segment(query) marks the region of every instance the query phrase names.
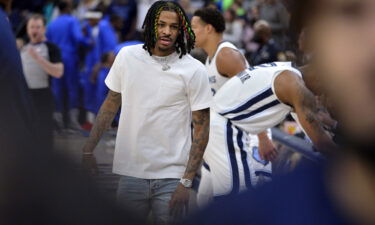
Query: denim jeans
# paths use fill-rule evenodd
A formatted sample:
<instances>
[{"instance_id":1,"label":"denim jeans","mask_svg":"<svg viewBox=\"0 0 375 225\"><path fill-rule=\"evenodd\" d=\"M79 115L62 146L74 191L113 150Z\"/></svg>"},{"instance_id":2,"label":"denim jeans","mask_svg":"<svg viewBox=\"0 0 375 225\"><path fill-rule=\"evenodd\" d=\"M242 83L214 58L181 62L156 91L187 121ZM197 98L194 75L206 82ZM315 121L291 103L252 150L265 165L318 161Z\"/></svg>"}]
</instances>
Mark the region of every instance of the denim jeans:
<instances>
[{"instance_id":1,"label":"denim jeans","mask_svg":"<svg viewBox=\"0 0 375 225\"><path fill-rule=\"evenodd\" d=\"M169 202L179 183L179 179L144 179L127 176L121 176L118 187L117 194L117 200L119 205L127 209L131 212L138 215L140 219L146 220L152 211L152 219L153 223L158 225L171 224L172 220L169 213Z\"/></svg>"}]
</instances>

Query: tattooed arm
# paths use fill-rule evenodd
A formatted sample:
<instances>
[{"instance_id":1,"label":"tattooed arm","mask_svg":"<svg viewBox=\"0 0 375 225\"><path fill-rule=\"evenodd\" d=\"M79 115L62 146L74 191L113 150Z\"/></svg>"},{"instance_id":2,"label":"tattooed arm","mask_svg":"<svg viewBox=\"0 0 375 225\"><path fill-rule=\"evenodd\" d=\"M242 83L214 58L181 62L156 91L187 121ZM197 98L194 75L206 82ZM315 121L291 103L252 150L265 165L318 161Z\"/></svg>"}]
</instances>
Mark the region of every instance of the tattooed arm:
<instances>
[{"instance_id":1,"label":"tattooed arm","mask_svg":"<svg viewBox=\"0 0 375 225\"><path fill-rule=\"evenodd\" d=\"M208 142L209 134L209 108L197 111L192 112L194 130L193 137L193 142L191 147L190 154L186 170L183 178L191 180L194 178L201 165L203 157L204 151ZM170 209L171 215L178 218L187 211L189 202L189 189L184 187L182 184L179 184L176 190L172 196L170 203Z\"/></svg>"},{"instance_id":2,"label":"tattooed arm","mask_svg":"<svg viewBox=\"0 0 375 225\"><path fill-rule=\"evenodd\" d=\"M208 142L209 134L209 126L210 122L209 113L209 108L197 111L192 112L193 125L194 129L192 146L191 147L190 154L186 170L183 178L189 179L191 180L195 177L196 173L200 167L202 162L204 151Z\"/></svg>"},{"instance_id":3,"label":"tattooed arm","mask_svg":"<svg viewBox=\"0 0 375 225\"><path fill-rule=\"evenodd\" d=\"M116 115L121 104L121 94L110 90L97 115L95 123L91 131L88 139L84 146L83 150L83 154L87 155L92 154L100 139L102 135L110 126L115 116Z\"/></svg>"},{"instance_id":4,"label":"tattooed arm","mask_svg":"<svg viewBox=\"0 0 375 225\"><path fill-rule=\"evenodd\" d=\"M284 71L276 78L274 83L275 89L276 94L281 101L293 107L294 111L297 115L299 122L302 127L314 144L316 148L322 151L331 151L336 148L334 143L324 129L318 118L318 111L316 103L314 94L306 87L303 80L296 74L290 71Z\"/></svg>"}]
</instances>

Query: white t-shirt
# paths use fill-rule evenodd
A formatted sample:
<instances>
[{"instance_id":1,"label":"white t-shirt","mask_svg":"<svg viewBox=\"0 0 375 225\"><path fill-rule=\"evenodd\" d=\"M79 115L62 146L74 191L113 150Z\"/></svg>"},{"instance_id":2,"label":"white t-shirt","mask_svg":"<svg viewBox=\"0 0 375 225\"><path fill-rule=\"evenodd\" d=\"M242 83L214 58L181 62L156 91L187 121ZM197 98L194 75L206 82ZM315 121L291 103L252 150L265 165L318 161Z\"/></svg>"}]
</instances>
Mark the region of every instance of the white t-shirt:
<instances>
[{"instance_id":1,"label":"white t-shirt","mask_svg":"<svg viewBox=\"0 0 375 225\"><path fill-rule=\"evenodd\" d=\"M206 71L203 65L189 55L185 55L180 59L178 54L174 53L166 57L158 57L152 56L139 45L124 47L119 53L105 81L106 84L111 90L122 94L122 106L115 150L113 173L147 179L181 178L185 172L191 145L191 112L211 107L211 96Z\"/></svg>"}]
</instances>

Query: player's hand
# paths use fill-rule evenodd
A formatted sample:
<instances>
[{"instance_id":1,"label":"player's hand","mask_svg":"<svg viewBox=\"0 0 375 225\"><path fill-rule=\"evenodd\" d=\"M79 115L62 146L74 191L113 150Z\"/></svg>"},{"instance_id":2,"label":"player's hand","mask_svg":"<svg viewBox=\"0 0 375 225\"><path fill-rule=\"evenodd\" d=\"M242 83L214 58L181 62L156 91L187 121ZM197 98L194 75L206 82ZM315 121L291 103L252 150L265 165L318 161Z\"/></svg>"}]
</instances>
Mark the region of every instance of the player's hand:
<instances>
[{"instance_id":1,"label":"player's hand","mask_svg":"<svg viewBox=\"0 0 375 225\"><path fill-rule=\"evenodd\" d=\"M82 163L83 169L87 172L92 175L96 175L98 174L98 170L96 158L94 155L95 154L83 154L82 157Z\"/></svg>"},{"instance_id":2,"label":"player's hand","mask_svg":"<svg viewBox=\"0 0 375 225\"><path fill-rule=\"evenodd\" d=\"M36 61L40 56L37 52L34 47L30 46L28 46L27 51L31 57L35 59Z\"/></svg>"},{"instance_id":3,"label":"player's hand","mask_svg":"<svg viewBox=\"0 0 375 225\"><path fill-rule=\"evenodd\" d=\"M274 145L271 140L267 137L265 138L259 138L259 146L258 148L260 157L264 160L271 161L275 160L278 154L278 153Z\"/></svg>"},{"instance_id":4,"label":"player's hand","mask_svg":"<svg viewBox=\"0 0 375 225\"><path fill-rule=\"evenodd\" d=\"M173 194L169 204L170 211L170 215L172 216L174 220L179 220L183 217L182 216L187 214L189 205L189 201L190 189L185 187L181 184L179 184Z\"/></svg>"}]
</instances>

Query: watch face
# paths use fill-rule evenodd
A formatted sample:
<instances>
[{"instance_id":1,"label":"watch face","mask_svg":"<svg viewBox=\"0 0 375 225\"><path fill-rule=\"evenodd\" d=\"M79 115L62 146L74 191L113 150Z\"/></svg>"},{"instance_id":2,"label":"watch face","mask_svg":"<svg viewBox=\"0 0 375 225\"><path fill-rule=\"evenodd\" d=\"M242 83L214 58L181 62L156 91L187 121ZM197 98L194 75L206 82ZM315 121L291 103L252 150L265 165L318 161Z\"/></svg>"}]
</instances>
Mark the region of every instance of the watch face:
<instances>
[{"instance_id":1,"label":"watch face","mask_svg":"<svg viewBox=\"0 0 375 225\"><path fill-rule=\"evenodd\" d=\"M180 181L183 186L189 188L192 186L192 181L187 179L181 179Z\"/></svg>"}]
</instances>

